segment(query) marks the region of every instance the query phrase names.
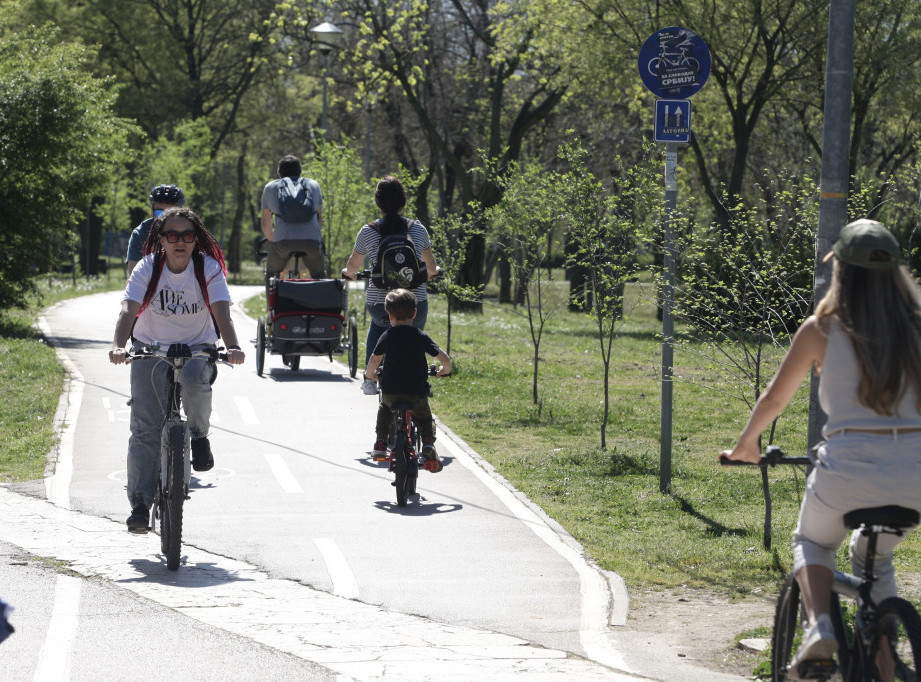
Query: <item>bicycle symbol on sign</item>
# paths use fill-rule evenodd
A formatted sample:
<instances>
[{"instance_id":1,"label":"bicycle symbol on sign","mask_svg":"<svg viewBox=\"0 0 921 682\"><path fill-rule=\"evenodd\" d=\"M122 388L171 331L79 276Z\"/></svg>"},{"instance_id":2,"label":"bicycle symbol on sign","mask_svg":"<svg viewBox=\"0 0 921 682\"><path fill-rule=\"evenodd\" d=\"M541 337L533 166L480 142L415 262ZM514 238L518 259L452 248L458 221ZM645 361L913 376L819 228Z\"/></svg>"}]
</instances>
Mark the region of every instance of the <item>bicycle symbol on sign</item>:
<instances>
[{"instance_id":1,"label":"bicycle symbol on sign","mask_svg":"<svg viewBox=\"0 0 921 682\"><path fill-rule=\"evenodd\" d=\"M695 75L699 73L700 67L698 60L687 53L688 48L684 46L678 46L677 51L668 51L664 50L659 56L654 58L649 61L647 67L650 75L658 77L660 72L660 66L664 66L664 72L668 72L686 69L692 71Z\"/></svg>"}]
</instances>

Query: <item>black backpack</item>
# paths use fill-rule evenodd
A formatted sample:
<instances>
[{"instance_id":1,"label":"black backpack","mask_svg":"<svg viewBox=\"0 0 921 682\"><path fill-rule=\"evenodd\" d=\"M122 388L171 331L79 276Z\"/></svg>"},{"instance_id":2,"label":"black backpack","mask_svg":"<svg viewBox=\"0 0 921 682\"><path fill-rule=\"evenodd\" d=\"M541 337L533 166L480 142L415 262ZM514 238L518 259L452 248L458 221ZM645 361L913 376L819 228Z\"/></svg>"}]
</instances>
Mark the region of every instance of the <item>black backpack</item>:
<instances>
[{"instance_id":1,"label":"black backpack","mask_svg":"<svg viewBox=\"0 0 921 682\"><path fill-rule=\"evenodd\" d=\"M277 188L277 194L280 217L288 224L300 224L310 222L315 214L316 210L312 193L305 178L294 179L286 177L279 180Z\"/></svg>"},{"instance_id":2,"label":"black backpack","mask_svg":"<svg viewBox=\"0 0 921 682\"><path fill-rule=\"evenodd\" d=\"M413 289L428 281L425 267L418 259L413 243L408 234L409 225L413 222L404 218L402 231L381 236L376 257L373 263L371 283L379 289L390 290L400 288ZM381 234L382 221L375 221L369 225Z\"/></svg>"}]
</instances>

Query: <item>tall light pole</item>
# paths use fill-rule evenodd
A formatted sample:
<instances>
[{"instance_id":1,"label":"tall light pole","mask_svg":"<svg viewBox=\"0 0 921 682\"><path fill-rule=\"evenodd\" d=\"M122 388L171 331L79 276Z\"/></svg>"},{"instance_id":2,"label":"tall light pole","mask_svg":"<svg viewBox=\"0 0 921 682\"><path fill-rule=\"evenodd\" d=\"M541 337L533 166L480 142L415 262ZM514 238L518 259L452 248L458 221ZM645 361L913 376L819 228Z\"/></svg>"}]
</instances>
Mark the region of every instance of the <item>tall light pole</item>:
<instances>
[{"instance_id":1,"label":"tall light pole","mask_svg":"<svg viewBox=\"0 0 921 682\"><path fill-rule=\"evenodd\" d=\"M324 138L328 129L328 83L329 59L332 49L336 46L343 31L333 24L329 22L325 22L309 30L318 37L318 48L323 56L323 83L322 106L322 127Z\"/></svg>"},{"instance_id":2,"label":"tall light pole","mask_svg":"<svg viewBox=\"0 0 921 682\"><path fill-rule=\"evenodd\" d=\"M371 173L371 123L372 105L370 99L366 103L366 129L365 152L365 179L366 183L370 183Z\"/></svg>"},{"instance_id":3,"label":"tall light pole","mask_svg":"<svg viewBox=\"0 0 921 682\"><path fill-rule=\"evenodd\" d=\"M816 304L827 292L831 278L832 262L825 263L823 259L837 239L840 231L847 221L847 200L850 177L849 158L851 123L851 104L853 84L856 0L838 0L830 3L826 68L823 136L819 216L814 277L814 300ZM808 444L811 448L822 440L821 430L827 418L818 402L818 377L813 373L811 381Z\"/></svg>"}]
</instances>

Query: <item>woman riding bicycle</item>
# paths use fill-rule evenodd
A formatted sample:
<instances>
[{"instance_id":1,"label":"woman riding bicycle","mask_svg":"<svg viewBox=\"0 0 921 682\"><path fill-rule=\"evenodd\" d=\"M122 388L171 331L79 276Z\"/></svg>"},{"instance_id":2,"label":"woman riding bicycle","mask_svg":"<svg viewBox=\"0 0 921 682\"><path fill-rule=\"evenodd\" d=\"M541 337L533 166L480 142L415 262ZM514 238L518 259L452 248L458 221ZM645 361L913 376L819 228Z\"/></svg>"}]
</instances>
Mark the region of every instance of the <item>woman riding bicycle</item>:
<instances>
[{"instance_id":1,"label":"woman riding bicycle","mask_svg":"<svg viewBox=\"0 0 921 682\"><path fill-rule=\"evenodd\" d=\"M797 526L793 536L794 573L801 589L808 625L802 644L789 667L788 678L792 680L801 661L833 658L838 649L829 614L836 551L848 533L842 516L855 509L892 505L921 510L921 291L907 269L899 264L899 244L890 232L877 221L859 220L845 226L826 260L834 255L834 271L828 294L818 303L815 313L800 327L775 376L758 401L736 446L720 456L751 462L760 460L759 437L794 396L806 374L813 368L820 375L819 402L827 417L816 465L808 479ZM878 577L872 595L877 602L896 593L892 551L902 536L880 535L875 567ZM850 541L850 556L854 574L862 574L866 537L855 531Z\"/></svg>"},{"instance_id":2,"label":"woman riding bicycle","mask_svg":"<svg viewBox=\"0 0 921 682\"><path fill-rule=\"evenodd\" d=\"M353 279L361 268L365 257L376 258L380 241L388 235L405 232L412 241L417 258L426 266L427 276L430 281L439 275L432 251L429 234L420 221L407 219L400 214L407 202L404 186L393 176L385 176L378 184L375 191L375 201L382 214L382 219L362 226L357 236L354 249L341 273L344 279ZM368 331L366 346L366 366L373 350L382 334L391 326L384 304L387 290L372 285L368 287L366 294L366 308L371 320ZM417 300L417 314L411 325L424 331L428 307L426 284L411 289ZM366 378L362 385L363 392L373 395L377 393L376 383Z\"/></svg>"},{"instance_id":3,"label":"woman riding bicycle","mask_svg":"<svg viewBox=\"0 0 921 682\"><path fill-rule=\"evenodd\" d=\"M230 314L231 303L222 249L197 215L187 208L170 208L154 221L144 249L146 255L133 270L127 284L108 357L113 364L126 362L129 339L138 348L158 343L164 348L174 343L185 343L193 351L216 348L219 333L228 349L226 361L237 365L244 361ZM149 508L155 496L159 463L161 433L168 393L167 364L162 362L147 360L131 362L131 409L127 469L127 492L132 511L126 522L130 530L147 529ZM199 356L187 362L178 377L192 440L192 464L196 471L210 470L214 463L208 437L215 366Z\"/></svg>"}]
</instances>

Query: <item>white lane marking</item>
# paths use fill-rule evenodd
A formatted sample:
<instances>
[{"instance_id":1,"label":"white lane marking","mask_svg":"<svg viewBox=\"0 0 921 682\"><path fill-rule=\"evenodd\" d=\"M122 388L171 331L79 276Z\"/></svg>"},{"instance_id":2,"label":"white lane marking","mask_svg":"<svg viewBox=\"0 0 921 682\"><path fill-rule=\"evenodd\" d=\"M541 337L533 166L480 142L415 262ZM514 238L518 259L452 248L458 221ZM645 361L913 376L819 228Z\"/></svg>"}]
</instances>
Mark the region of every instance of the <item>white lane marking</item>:
<instances>
[{"instance_id":1,"label":"white lane marking","mask_svg":"<svg viewBox=\"0 0 921 682\"><path fill-rule=\"evenodd\" d=\"M333 584L333 594L350 599L357 599L359 595L359 589L353 574L340 550L332 538L314 538L313 541L317 547L324 561Z\"/></svg>"},{"instance_id":2,"label":"white lane marking","mask_svg":"<svg viewBox=\"0 0 921 682\"><path fill-rule=\"evenodd\" d=\"M247 425L256 425L261 423L251 403L247 397L243 396L234 396L233 399L243 419L243 423Z\"/></svg>"},{"instance_id":3,"label":"white lane marking","mask_svg":"<svg viewBox=\"0 0 921 682\"><path fill-rule=\"evenodd\" d=\"M549 546L572 565L579 577L581 598L580 619L580 642L590 659L628 673L633 672L620 653L611 644L605 634L607 629L609 608L612 597L607 581L601 576L600 572L587 562L574 540L575 547L564 541L558 532L549 526L543 518L516 496L511 487L497 472L439 420L437 424L440 435L439 441L469 470L494 493L507 508Z\"/></svg>"},{"instance_id":4,"label":"white lane marking","mask_svg":"<svg viewBox=\"0 0 921 682\"><path fill-rule=\"evenodd\" d=\"M102 398L103 407L106 412L110 423L114 423L115 419L115 412L112 408L111 400L107 395Z\"/></svg>"},{"instance_id":5,"label":"white lane marking","mask_svg":"<svg viewBox=\"0 0 921 682\"><path fill-rule=\"evenodd\" d=\"M55 347L56 355L67 371L68 379L59 401L54 423L60 430L60 437L53 474L45 479L46 498L54 504L70 510L69 489L73 474L73 462L75 431L81 405L84 386L84 378L75 365L61 348ZM51 330L45 317L41 316L38 321L39 328L46 337L52 338Z\"/></svg>"},{"instance_id":6,"label":"white lane marking","mask_svg":"<svg viewBox=\"0 0 921 682\"><path fill-rule=\"evenodd\" d=\"M299 484L280 454L276 453L266 453L264 456L269 466L285 493L291 493L296 494L305 492Z\"/></svg>"},{"instance_id":7,"label":"white lane marking","mask_svg":"<svg viewBox=\"0 0 921 682\"><path fill-rule=\"evenodd\" d=\"M70 679L73 648L77 632L82 580L68 575L58 575L55 587L54 600L48 630L41 650L33 679L36 682L57 682Z\"/></svg>"}]
</instances>

